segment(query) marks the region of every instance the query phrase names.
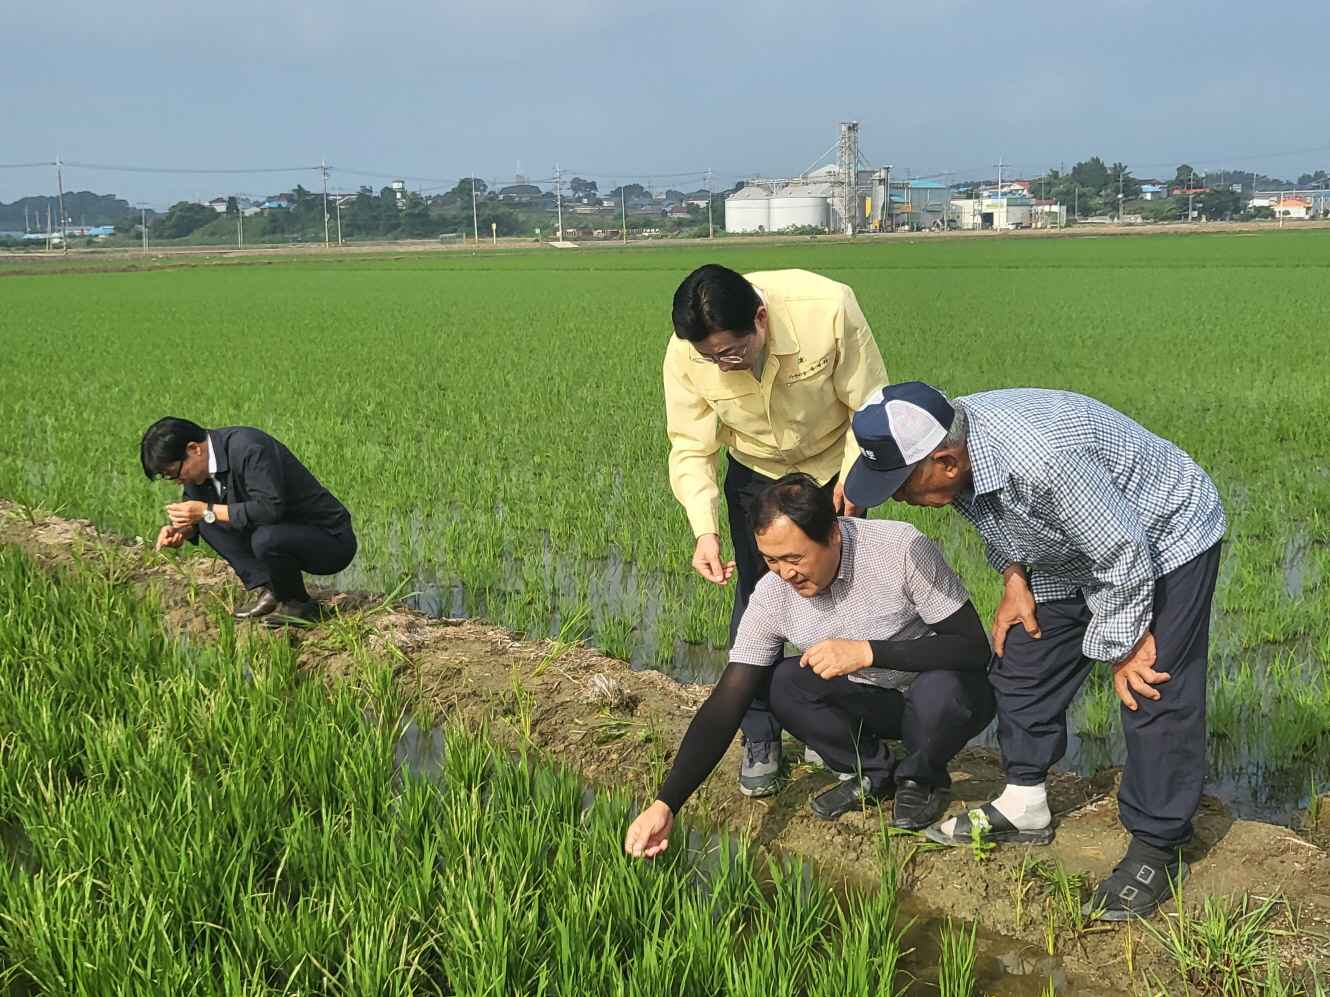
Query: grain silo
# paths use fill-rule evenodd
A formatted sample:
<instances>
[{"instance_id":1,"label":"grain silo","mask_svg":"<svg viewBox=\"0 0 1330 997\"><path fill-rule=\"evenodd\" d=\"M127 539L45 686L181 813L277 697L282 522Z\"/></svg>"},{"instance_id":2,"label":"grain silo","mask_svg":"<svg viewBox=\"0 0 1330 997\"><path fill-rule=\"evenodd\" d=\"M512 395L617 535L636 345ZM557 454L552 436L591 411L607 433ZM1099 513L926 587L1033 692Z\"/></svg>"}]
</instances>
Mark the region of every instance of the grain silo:
<instances>
[{"instance_id":1,"label":"grain silo","mask_svg":"<svg viewBox=\"0 0 1330 997\"><path fill-rule=\"evenodd\" d=\"M753 185L744 187L727 197L725 204L725 230L732 233L757 232L768 232L772 230L770 205L772 195L770 190L762 186Z\"/></svg>"},{"instance_id":2,"label":"grain silo","mask_svg":"<svg viewBox=\"0 0 1330 997\"><path fill-rule=\"evenodd\" d=\"M781 188L774 193L769 202L769 231L778 232L793 228L814 228L827 230L830 219L830 200L834 195L834 186L823 182L808 183L791 183Z\"/></svg>"}]
</instances>

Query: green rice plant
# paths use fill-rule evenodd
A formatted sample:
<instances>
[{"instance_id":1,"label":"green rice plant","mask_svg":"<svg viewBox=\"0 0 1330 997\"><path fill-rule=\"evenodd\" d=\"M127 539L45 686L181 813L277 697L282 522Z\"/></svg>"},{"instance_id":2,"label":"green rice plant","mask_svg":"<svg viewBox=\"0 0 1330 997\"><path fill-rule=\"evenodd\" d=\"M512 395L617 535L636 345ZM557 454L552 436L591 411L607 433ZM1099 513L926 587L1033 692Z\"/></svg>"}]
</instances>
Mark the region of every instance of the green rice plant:
<instances>
[{"instance_id":1,"label":"green rice plant","mask_svg":"<svg viewBox=\"0 0 1330 997\"><path fill-rule=\"evenodd\" d=\"M464 612L544 638L570 599L594 607L587 643L668 667L676 641L723 647L733 588L708 585L690 571L691 530L668 488L659 362L663 343L641 333L660 325L681 274L715 258L716 247L673 245L597 255L595 267L568 257L517 253L471 258L448 254L182 268L154 273L10 274L5 277L6 313L36 317L5 333L6 396L27 400L0 412L5 438L34 441L34 448L0 448L0 496L29 506L65 510L124 536L154 536L175 488L145 485L134 464L133 443L150 413L168 408L203 418L257 422L287 443L353 511L362 542L356 563L336 586L387 590L401 577L435 577L457 587ZM1058 356L1042 383L1099 397L1194 454L1216 482L1231 520L1214 618L1212 730L1234 744L1242 723L1225 700L1224 677L1248 660L1263 691L1266 657L1284 650L1311 664L1330 661L1330 586L1325 585L1327 486L1304 428L1315 423L1325 388L1321 316L1330 310L1330 287L1305 278L1323 263L1317 232L1269 234L853 245L727 245L727 263L742 270L805 267L851 283L892 364L961 393L1028 381L1028 356ZM895 506L879 513L912 522L941 543L984 615L999 595L973 530L953 516ZM1308 733L1321 701L1297 703L1285 689L1260 711L1278 733L1289 701L1289 734L1249 744L1252 759L1288 768L1278 751L1289 748L1298 767L1324 769L1330 745ZM141 383L140 372L169 351L180 327L235 344L205 383L169 388ZM531 425L523 474L515 475L485 413L521 409ZM311 404L291 371L264 358L305 350L311 302L318 302L320 349L302 372L330 389ZM1001 355L938 358L938 337L969 335L982 311L987 335L1021 345ZM1107 697L1098 691L1077 720L1089 734L1111 730ZM1231 441L1259 437L1285 441L1275 456ZM1239 808L1269 804L1260 785L1239 791ZM86 433L87 398L98 398L99 434ZM1247 376L1244 393L1221 390L1239 367ZM1198 357L1183 369L1150 360L1163 355ZM1260 272L1262 287L1231 280L1234 272ZM644 591L660 598L649 614L636 598ZM551 350L529 350L537 326ZM61 299L58 318L46 307L53 292Z\"/></svg>"},{"instance_id":2,"label":"green rice plant","mask_svg":"<svg viewBox=\"0 0 1330 997\"><path fill-rule=\"evenodd\" d=\"M1230 741L1241 740L1243 724L1261 702L1257 688L1255 673L1249 661L1244 661L1237 670L1229 673L1219 672L1209 691L1207 706L1207 715L1210 732L1213 737Z\"/></svg>"},{"instance_id":3,"label":"green rice plant","mask_svg":"<svg viewBox=\"0 0 1330 997\"><path fill-rule=\"evenodd\" d=\"M635 625L632 619L623 614L610 614L600 620L599 637L602 651L606 656L623 660L630 660L635 644Z\"/></svg>"},{"instance_id":4,"label":"green rice plant","mask_svg":"<svg viewBox=\"0 0 1330 997\"><path fill-rule=\"evenodd\" d=\"M1174 964L1180 977L1199 994L1228 994L1265 993L1264 986L1270 975L1276 936L1287 932L1274 922L1285 906L1277 896L1261 900L1245 897L1235 900L1206 896L1199 912L1193 912L1184 905L1181 885L1175 882L1171 885L1176 909L1164 917L1163 928L1141 921L1142 928L1157 942ZM1277 985L1282 988L1277 967L1274 971Z\"/></svg>"},{"instance_id":5,"label":"green rice plant","mask_svg":"<svg viewBox=\"0 0 1330 997\"><path fill-rule=\"evenodd\" d=\"M535 696L523 683L521 670L517 667L513 667L510 672L507 706L505 710L511 726L525 744L531 745L535 705Z\"/></svg>"},{"instance_id":6,"label":"green rice plant","mask_svg":"<svg viewBox=\"0 0 1330 997\"><path fill-rule=\"evenodd\" d=\"M1012 870L1009 877L1012 897L1013 924L1018 932L1022 926L1026 900L1037 882L1030 876L1030 854L1028 848L1022 852L1020 864Z\"/></svg>"},{"instance_id":7,"label":"green rice plant","mask_svg":"<svg viewBox=\"0 0 1330 997\"><path fill-rule=\"evenodd\" d=\"M941 929L939 938L940 944L938 978L938 990L941 997L972 997L977 989L976 966L976 926L972 925L968 928L959 927L948 918Z\"/></svg>"},{"instance_id":8,"label":"green rice plant","mask_svg":"<svg viewBox=\"0 0 1330 997\"><path fill-rule=\"evenodd\" d=\"M539 677L549 666L558 662L571 650L581 645L587 633L590 617L590 607L583 602L561 621L557 635L546 643L545 649L540 660L532 672L532 678Z\"/></svg>"},{"instance_id":9,"label":"green rice plant","mask_svg":"<svg viewBox=\"0 0 1330 997\"><path fill-rule=\"evenodd\" d=\"M503 750L486 730L447 726L439 774L397 762L403 717L410 714L387 663L368 655L351 678L333 687L304 680L290 643L228 622L211 645L169 640L159 626L160 606L93 570L53 577L13 551L0 548L0 711L14 731L0 738L0 800L31 864L0 864L0 936L5 974L42 992L94 995L126 988L175 993L635 993L897 993L900 955L895 863L886 863L880 890L841 902L799 862L757 861L748 845L726 835L710 840L680 823L671 849L653 863L624 861L621 837L631 809L627 798L590 794L573 773ZM664 738L648 727L644 746L663 752Z\"/></svg>"},{"instance_id":10,"label":"green rice plant","mask_svg":"<svg viewBox=\"0 0 1330 997\"><path fill-rule=\"evenodd\" d=\"M1110 736L1118 723L1122 708L1113 685L1111 671L1105 667L1093 667L1079 695L1081 718L1077 728L1078 733L1083 736L1103 739Z\"/></svg>"},{"instance_id":11,"label":"green rice plant","mask_svg":"<svg viewBox=\"0 0 1330 997\"><path fill-rule=\"evenodd\" d=\"M1086 933L1108 929L1103 925L1096 926L1096 912L1086 910L1086 902L1090 892L1086 874L1068 872L1060 861L1040 861L1030 865L1029 874L1035 882L1042 884L1045 910L1045 939L1051 956L1057 938L1066 934L1075 940Z\"/></svg>"}]
</instances>

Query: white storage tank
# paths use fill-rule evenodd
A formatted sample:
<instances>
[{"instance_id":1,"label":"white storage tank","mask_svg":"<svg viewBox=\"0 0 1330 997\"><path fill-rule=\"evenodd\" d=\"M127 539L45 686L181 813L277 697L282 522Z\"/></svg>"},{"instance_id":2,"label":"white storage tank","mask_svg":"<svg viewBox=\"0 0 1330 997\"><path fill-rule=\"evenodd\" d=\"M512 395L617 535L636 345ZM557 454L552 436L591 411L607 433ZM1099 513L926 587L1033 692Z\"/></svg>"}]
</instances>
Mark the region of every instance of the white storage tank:
<instances>
[{"instance_id":1,"label":"white storage tank","mask_svg":"<svg viewBox=\"0 0 1330 997\"><path fill-rule=\"evenodd\" d=\"M777 232L794 227L811 227L827 229L830 221L830 198L833 192L832 187L826 184L790 184L771 197L769 215L770 231Z\"/></svg>"},{"instance_id":2,"label":"white storage tank","mask_svg":"<svg viewBox=\"0 0 1330 997\"><path fill-rule=\"evenodd\" d=\"M725 203L725 231L736 233L771 231L770 208L771 192L764 187L756 186L747 186L728 196Z\"/></svg>"}]
</instances>

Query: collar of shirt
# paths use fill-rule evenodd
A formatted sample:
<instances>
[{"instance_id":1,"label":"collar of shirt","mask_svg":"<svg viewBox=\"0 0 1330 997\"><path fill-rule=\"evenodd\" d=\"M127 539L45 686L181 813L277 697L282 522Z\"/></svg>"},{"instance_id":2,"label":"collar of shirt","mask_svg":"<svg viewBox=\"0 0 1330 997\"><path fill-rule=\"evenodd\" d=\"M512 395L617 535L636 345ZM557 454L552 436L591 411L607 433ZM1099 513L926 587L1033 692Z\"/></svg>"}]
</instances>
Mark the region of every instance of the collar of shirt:
<instances>
[{"instance_id":1,"label":"collar of shirt","mask_svg":"<svg viewBox=\"0 0 1330 997\"><path fill-rule=\"evenodd\" d=\"M855 524L849 519L842 517L838 517L837 522L839 526L841 539L841 550L840 559L836 575L826 588L816 595L822 595L830 592L833 587L840 586L847 587L852 585L854 577L855 543L856 543Z\"/></svg>"},{"instance_id":2,"label":"collar of shirt","mask_svg":"<svg viewBox=\"0 0 1330 997\"><path fill-rule=\"evenodd\" d=\"M216 452L213 445L211 434L207 434L208 458L208 470L209 476L214 478L217 476L218 466L216 456Z\"/></svg>"},{"instance_id":3,"label":"collar of shirt","mask_svg":"<svg viewBox=\"0 0 1330 997\"><path fill-rule=\"evenodd\" d=\"M785 355L797 353L800 345L782 298L777 294L769 293L754 283L753 286L768 313L768 332L764 352L776 355Z\"/></svg>"},{"instance_id":4,"label":"collar of shirt","mask_svg":"<svg viewBox=\"0 0 1330 997\"><path fill-rule=\"evenodd\" d=\"M972 491L975 496L987 494L998 491L1006 485L1010 477L1010 468L1004 456L990 443L981 427L977 425L971 415L966 445L972 473Z\"/></svg>"}]
</instances>

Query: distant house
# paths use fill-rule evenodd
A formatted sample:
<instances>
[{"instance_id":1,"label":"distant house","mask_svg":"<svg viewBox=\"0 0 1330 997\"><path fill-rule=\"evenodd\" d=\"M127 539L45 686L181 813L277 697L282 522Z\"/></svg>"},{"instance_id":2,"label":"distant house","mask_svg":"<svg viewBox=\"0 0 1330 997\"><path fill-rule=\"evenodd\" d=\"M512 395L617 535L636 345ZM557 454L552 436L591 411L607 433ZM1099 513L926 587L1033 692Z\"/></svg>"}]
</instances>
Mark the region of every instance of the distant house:
<instances>
[{"instance_id":1,"label":"distant house","mask_svg":"<svg viewBox=\"0 0 1330 997\"><path fill-rule=\"evenodd\" d=\"M1285 196L1277 199L1272 206L1276 217L1294 220L1306 220L1312 218L1312 205L1308 199L1298 196Z\"/></svg>"},{"instance_id":2,"label":"distant house","mask_svg":"<svg viewBox=\"0 0 1330 997\"><path fill-rule=\"evenodd\" d=\"M704 208L708 206L710 199L708 195L703 194L702 196L689 196L684 203L689 207Z\"/></svg>"},{"instance_id":3,"label":"distant house","mask_svg":"<svg viewBox=\"0 0 1330 997\"><path fill-rule=\"evenodd\" d=\"M291 208L294 204L294 196L289 193L281 193L269 197L260 204L262 208L268 210L281 210Z\"/></svg>"},{"instance_id":4,"label":"distant house","mask_svg":"<svg viewBox=\"0 0 1330 997\"><path fill-rule=\"evenodd\" d=\"M1155 183L1142 183L1140 188L1141 192L1141 198L1148 201L1163 200L1169 196L1167 186Z\"/></svg>"},{"instance_id":5,"label":"distant house","mask_svg":"<svg viewBox=\"0 0 1330 997\"><path fill-rule=\"evenodd\" d=\"M499 192L499 200L507 202L521 204L533 204L541 201L543 192L536 185L522 183L502 187Z\"/></svg>"},{"instance_id":6,"label":"distant house","mask_svg":"<svg viewBox=\"0 0 1330 997\"><path fill-rule=\"evenodd\" d=\"M686 219L690 217L690 213L687 206L680 204L676 204L668 209L666 216L673 219Z\"/></svg>"},{"instance_id":7,"label":"distant house","mask_svg":"<svg viewBox=\"0 0 1330 997\"><path fill-rule=\"evenodd\" d=\"M224 214L227 210L228 198L219 196L209 201L208 206L218 213Z\"/></svg>"}]
</instances>

